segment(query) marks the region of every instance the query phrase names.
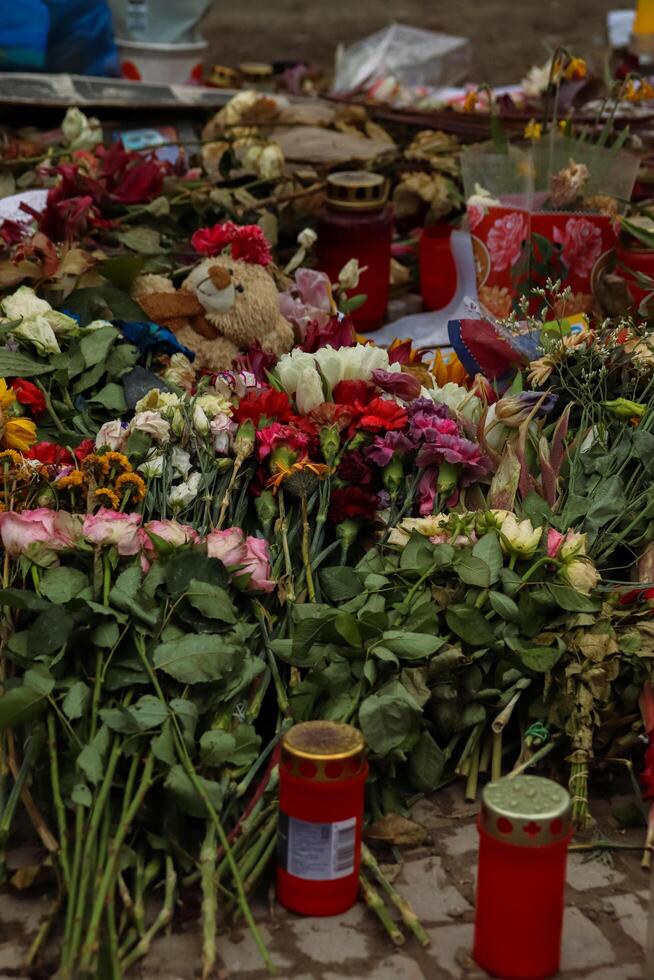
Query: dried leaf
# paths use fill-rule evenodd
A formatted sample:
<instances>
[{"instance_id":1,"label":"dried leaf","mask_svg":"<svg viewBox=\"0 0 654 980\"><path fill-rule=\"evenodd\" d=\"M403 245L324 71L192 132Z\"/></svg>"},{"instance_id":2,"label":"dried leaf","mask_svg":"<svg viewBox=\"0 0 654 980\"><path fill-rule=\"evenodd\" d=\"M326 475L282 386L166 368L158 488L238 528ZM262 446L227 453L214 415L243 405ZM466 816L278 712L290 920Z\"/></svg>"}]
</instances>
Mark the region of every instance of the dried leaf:
<instances>
[{"instance_id":1,"label":"dried leaf","mask_svg":"<svg viewBox=\"0 0 654 980\"><path fill-rule=\"evenodd\" d=\"M365 831L366 840L376 841L401 846L415 847L420 846L424 843L428 835L427 831L423 826L396 813L389 813L374 823Z\"/></svg>"}]
</instances>

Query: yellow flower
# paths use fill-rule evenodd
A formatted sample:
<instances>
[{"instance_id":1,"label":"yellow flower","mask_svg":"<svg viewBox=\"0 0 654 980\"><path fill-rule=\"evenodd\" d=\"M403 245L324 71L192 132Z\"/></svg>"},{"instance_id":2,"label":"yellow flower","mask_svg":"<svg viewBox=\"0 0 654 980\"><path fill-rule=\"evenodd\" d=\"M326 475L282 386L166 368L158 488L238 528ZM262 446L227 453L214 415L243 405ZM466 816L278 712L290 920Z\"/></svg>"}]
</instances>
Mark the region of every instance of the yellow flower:
<instances>
[{"instance_id":1,"label":"yellow flower","mask_svg":"<svg viewBox=\"0 0 654 980\"><path fill-rule=\"evenodd\" d=\"M620 92L620 97L625 100L633 103L637 103L654 98L654 87L647 81L643 79L628 78L624 83Z\"/></svg>"},{"instance_id":2,"label":"yellow flower","mask_svg":"<svg viewBox=\"0 0 654 980\"><path fill-rule=\"evenodd\" d=\"M557 124L558 128L561 133L565 133L568 127L568 120L560 119Z\"/></svg>"},{"instance_id":3,"label":"yellow flower","mask_svg":"<svg viewBox=\"0 0 654 980\"><path fill-rule=\"evenodd\" d=\"M474 112L477 106L479 95L477 90L469 90L466 95L463 101L463 111L468 112Z\"/></svg>"},{"instance_id":4,"label":"yellow flower","mask_svg":"<svg viewBox=\"0 0 654 980\"><path fill-rule=\"evenodd\" d=\"M16 396L12 388L8 387L5 380L0 377L0 444L7 448L13 449L24 452L36 441L36 425L32 420L20 417L11 417L6 414L6 410L15 402Z\"/></svg>"},{"instance_id":5,"label":"yellow flower","mask_svg":"<svg viewBox=\"0 0 654 980\"><path fill-rule=\"evenodd\" d=\"M134 473L124 473L117 478L115 484L115 488L122 497L128 488L132 491L130 495L132 502L138 503L144 499L146 492L146 485L142 477Z\"/></svg>"},{"instance_id":6,"label":"yellow flower","mask_svg":"<svg viewBox=\"0 0 654 980\"><path fill-rule=\"evenodd\" d=\"M444 358L440 350L436 354L431 369L439 388L443 388L448 383L452 382L461 386L465 386L469 380L469 376L457 355L453 353Z\"/></svg>"},{"instance_id":7,"label":"yellow flower","mask_svg":"<svg viewBox=\"0 0 654 980\"><path fill-rule=\"evenodd\" d=\"M0 465L7 463L18 466L22 464L23 460L21 454L12 449L8 449L0 452Z\"/></svg>"},{"instance_id":8,"label":"yellow flower","mask_svg":"<svg viewBox=\"0 0 654 980\"><path fill-rule=\"evenodd\" d=\"M571 57L564 71L564 75L567 80L582 79L586 77L588 73L587 65L584 59L575 57Z\"/></svg>"},{"instance_id":9,"label":"yellow flower","mask_svg":"<svg viewBox=\"0 0 654 980\"><path fill-rule=\"evenodd\" d=\"M274 465L275 469L275 473L267 483L267 487L272 487L275 493L284 481L296 475L309 474L320 479L324 478L329 471L329 467L325 464L315 463L307 459L297 461L289 466L279 459Z\"/></svg>"},{"instance_id":10,"label":"yellow flower","mask_svg":"<svg viewBox=\"0 0 654 980\"><path fill-rule=\"evenodd\" d=\"M120 505L120 501L118 495L113 491L108 488L99 488L94 491L94 496L97 502L104 506L117 510Z\"/></svg>"},{"instance_id":11,"label":"yellow flower","mask_svg":"<svg viewBox=\"0 0 654 980\"><path fill-rule=\"evenodd\" d=\"M107 463L109 468L118 468L124 472L132 472L132 466L128 458L125 454L111 450L101 455L101 459L106 463Z\"/></svg>"},{"instance_id":12,"label":"yellow flower","mask_svg":"<svg viewBox=\"0 0 654 980\"><path fill-rule=\"evenodd\" d=\"M533 141L539 140L542 136L543 130L542 124L532 119L525 125L524 134L524 138Z\"/></svg>"},{"instance_id":13,"label":"yellow flower","mask_svg":"<svg viewBox=\"0 0 654 980\"><path fill-rule=\"evenodd\" d=\"M529 159L523 159L518 162L516 169L518 176L529 178L533 177L537 174L533 160Z\"/></svg>"},{"instance_id":14,"label":"yellow flower","mask_svg":"<svg viewBox=\"0 0 654 980\"><path fill-rule=\"evenodd\" d=\"M83 487L85 484L85 475L79 470L74 470L69 474L62 477L56 482L57 489L75 489Z\"/></svg>"}]
</instances>

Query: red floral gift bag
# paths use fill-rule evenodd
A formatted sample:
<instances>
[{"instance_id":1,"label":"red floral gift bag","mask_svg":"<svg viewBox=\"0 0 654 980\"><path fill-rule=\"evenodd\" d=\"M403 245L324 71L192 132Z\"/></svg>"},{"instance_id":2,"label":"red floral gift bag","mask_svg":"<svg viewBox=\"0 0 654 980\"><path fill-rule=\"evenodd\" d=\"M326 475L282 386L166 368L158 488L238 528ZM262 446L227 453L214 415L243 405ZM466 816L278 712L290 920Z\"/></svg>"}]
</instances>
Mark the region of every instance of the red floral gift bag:
<instances>
[{"instance_id":1,"label":"red floral gift bag","mask_svg":"<svg viewBox=\"0 0 654 980\"><path fill-rule=\"evenodd\" d=\"M529 168L522 166L523 155L512 151L502 154L481 152L474 148L462 153L462 168L467 204L468 222L472 240L479 303L485 312L499 319L508 317L528 285L529 262L531 185Z\"/></svg>"}]
</instances>

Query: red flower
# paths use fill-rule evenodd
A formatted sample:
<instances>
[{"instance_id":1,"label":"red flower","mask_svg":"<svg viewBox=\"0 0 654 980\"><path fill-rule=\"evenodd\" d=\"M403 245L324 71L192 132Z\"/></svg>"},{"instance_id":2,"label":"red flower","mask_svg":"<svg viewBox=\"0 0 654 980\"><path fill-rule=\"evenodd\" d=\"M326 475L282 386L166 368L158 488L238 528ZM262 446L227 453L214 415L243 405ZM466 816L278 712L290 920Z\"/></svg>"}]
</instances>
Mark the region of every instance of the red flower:
<instances>
[{"instance_id":1,"label":"red flower","mask_svg":"<svg viewBox=\"0 0 654 980\"><path fill-rule=\"evenodd\" d=\"M266 265L273 261L270 247L261 228L255 225L249 225L239 226L230 221L200 229L194 233L191 239L191 244L197 252L210 256L217 256L230 244L232 257L236 260L241 259L245 262Z\"/></svg>"},{"instance_id":2,"label":"red flower","mask_svg":"<svg viewBox=\"0 0 654 980\"><path fill-rule=\"evenodd\" d=\"M309 443L309 436L292 426L275 422L257 431L257 458L262 461L279 447L284 445L290 452L300 452L307 454Z\"/></svg>"},{"instance_id":3,"label":"red flower","mask_svg":"<svg viewBox=\"0 0 654 980\"><path fill-rule=\"evenodd\" d=\"M134 164L127 169L122 178L112 190L112 198L124 204L134 204L152 200L162 194L164 175L160 160L144 160L140 159L138 163Z\"/></svg>"},{"instance_id":4,"label":"red flower","mask_svg":"<svg viewBox=\"0 0 654 980\"><path fill-rule=\"evenodd\" d=\"M24 454L25 458L38 461L45 465L69 465L73 463L73 459L69 451L63 446L45 441L33 444Z\"/></svg>"},{"instance_id":5,"label":"red flower","mask_svg":"<svg viewBox=\"0 0 654 980\"><path fill-rule=\"evenodd\" d=\"M94 439L88 438L84 440L75 448L74 453L78 461L82 461L86 456L95 451L95 444Z\"/></svg>"},{"instance_id":6,"label":"red flower","mask_svg":"<svg viewBox=\"0 0 654 980\"><path fill-rule=\"evenodd\" d=\"M250 419L257 427L263 418L273 421L288 422L293 416L290 400L286 393L277 391L271 388L252 390L242 399L234 410L233 416L236 421L241 422Z\"/></svg>"},{"instance_id":7,"label":"red flower","mask_svg":"<svg viewBox=\"0 0 654 980\"><path fill-rule=\"evenodd\" d=\"M32 383L22 378L15 378L11 386L19 403L28 407L33 415L37 417L42 415L46 410L46 404L44 396L40 389Z\"/></svg>"},{"instance_id":8,"label":"red flower","mask_svg":"<svg viewBox=\"0 0 654 980\"><path fill-rule=\"evenodd\" d=\"M238 370L252 373L258 382L266 382L267 378L267 371L273 367L277 361L277 357L269 351L263 349L259 341L255 341L248 349L246 353L236 358L235 365Z\"/></svg>"},{"instance_id":9,"label":"red flower","mask_svg":"<svg viewBox=\"0 0 654 980\"><path fill-rule=\"evenodd\" d=\"M358 427L370 432L397 430L405 428L408 422L408 417L405 411L396 402L381 398L374 398L365 408L364 412L358 420Z\"/></svg>"},{"instance_id":10,"label":"red flower","mask_svg":"<svg viewBox=\"0 0 654 980\"><path fill-rule=\"evenodd\" d=\"M345 380L338 383L333 390L333 397L335 403L353 407L360 411L371 401L375 394L375 388L366 381L356 380Z\"/></svg>"},{"instance_id":11,"label":"red flower","mask_svg":"<svg viewBox=\"0 0 654 980\"><path fill-rule=\"evenodd\" d=\"M335 523L339 523L348 518L364 518L371 519L375 515L378 505L377 495L360 489L354 486L332 489L329 514L329 520Z\"/></svg>"},{"instance_id":12,"label":"red flower","mask_svg":"<svg viewBox=\"0 0 654 980\"><path fill-rule=\"evenodd\" d=\"M0 238L8 245L18 244L25 236L29 234L29 229L28 225L22 222L18 222L11 219L6 219L0 223Z\"/></svg>"},{"instance_id":13,"label":"red flower","mask_svg":"<svg viewBox=\"0 0 654 980\"><path fill-rule=\"evenodd\" d=\"M338 477L347 483L359 488L370 490L377 476L377 470L368 463L361 452L357 451L352 451L345 454L338 468Z\"/></svg>"}]
</instances>

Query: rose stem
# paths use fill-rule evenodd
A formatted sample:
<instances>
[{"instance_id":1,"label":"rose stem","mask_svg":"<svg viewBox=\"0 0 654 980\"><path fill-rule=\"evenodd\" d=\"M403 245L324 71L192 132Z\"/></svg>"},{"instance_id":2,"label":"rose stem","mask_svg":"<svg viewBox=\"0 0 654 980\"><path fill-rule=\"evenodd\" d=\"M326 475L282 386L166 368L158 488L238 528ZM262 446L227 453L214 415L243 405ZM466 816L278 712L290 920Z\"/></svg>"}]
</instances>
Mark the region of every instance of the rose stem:
<instances>
[{"instance_id":1,"label":"rose stem","mask_svg":"<svg viewBox=\"0 0 654 980\"><path fill-rule=\"evenodd\" d=\"M374 856L365 844L362 844L362 850L361 855L364 866L372 873L400 913L403 922L409 928L424 947L430 946L431 941L419 920L410 903L399 894L390 881L386 878Z\"/></svg>"},{"instance_id":2,"label":"rose stem","mask_svg":"<svg viewBox=\"0 0 654 980\"><path fill-rule=\"evenodd\" d=\"M316 596L311 567L311 563L309 549L310 539L310 532L308 520L307 501L306 494L301 494L301 501L302 525L302 554L305 570L307 589L310 602L316 602Z\"/></svg>"},{"instance_id":3,"label":"rose stem","mask_svg":"<svg viewBox=\"0 0 654 980\"><path fill-rule=\"evenodd\" d=\"M527 769L534 765L547 755L551 750L555 748L557 743L555 739L554 739L547 743L521 764L516 766L508 775L507 778L512 778L519 775Z\"/></svg>"},{"instance_id":4,"label":"rose stem","mask_svg":"<svg viewBox=\"0 0 654 980\"><path fill-rule=\"evenodd\" d=\"M239 866L239 872L245 883L246 879L256 864L261 854L266 848L271 833L275 834L277 824L278 816L275 811L268 818L265 824L259 831L256 840L251 848L247 852L243 860Z\"/></svg>"},{"instance_id":5,"label":"rose stem","mask_svg":"<svg viewBox=\"0 0 654 980\"><path fill-rule=\"evenodd\" d=\"M24 757L0 820L0 883L5 880L5 847L15 812L28 775L31 770L42 747L44 736L44 730L40 725L28 738Z\"/></svg>"},{"instance_id":6,"label":"rose stem","mask_svg":"<svg viewBox=\"0 0 654 980\"><path fill-rule=\"evenodd\" d=\"M489 737L484 740L484 744L481 753L479 765L479 773L487 773L489 768L492 746L492 739Z\"/></svg>"},{"instance_id":7,"label":"rose stem","mask_svg":"<svg viewBox=\"0 0 654 980\"><path fill-rule=\"evenodd\" d=\"M217 892L216 885L216 830L212 822L208 820L206 824L206 831L200 854L202 896L202 922L203 934L202 957L202 976L204 980L211 976L216 959Z\"/></svg>"},{"instance_id":8,"label":"rose stem","mask_svg":"<svg viewBox=\"0 0 654 980\"><path fill-rule=\"evenodd\" d=\"M165 855L166 869L164 903L156 919L134 948L123 960L121 964L124 975L134 962L147 954L154 936L166 926L172 919L176 881L176 873L171 855Z\"/></svg>"},{"instance_id":9,"label":"rose stem","mask_svg":"<svg viewBox=\"0 0 654 980\"><path fill-rule=\"evenodd\" d=\"M57 917L61 904L61 898L58 896L53 902L47 915L43 920L35 937L29 949L23 964L25 968L29 968L34 961L38 952L50 931Z\"/></svg>"},{"instance_id":10,"label":"rose stem","mask_svg":"<svg viewBox=\"0 0 654 980\"><path fill-rule=\"evenodd\" d=\"M176 715L172 714L172 722L177 748L184 768L196 791L202 800L216 828L220 842L226 853L238 895L238 900L253 938L263 960L270 973L274 974L276 970L253 917L243 887L243 883L224 829L202 783L198 777L187 749ZM157 677L145 653L142 636L138 632L135 636L137 650L157 694L165 706L166 701Z\"/></svg>"},{"instance_id":11,"label":"rose stem","mask_svg":"<svg viewBox=\"0 0 654 980\"><path fill-rule=\"evenodd\" d=\"M286 571L287 587L287 598L289 602L295 601L295 593L292 562L290 554L287 529L288 529L283 489L280 487L278 496L279 516L278 522L279 532L282 538L282 546Z\"/></svg>"},{"instance_id":12,"label":"rose stem","mask_svg":"<svg viewBox=\"0 0 654 980\"><path fill-rule=\"evenodd\" d=\"M275 851L277 844L277 834L276 825L274 831L264 852L244 883L244 888L247 893L251 892L259 880L260 876L268 865Z\"/></svg>"},{"instance_id":13,"label":"rose stem","mask_svg":"<svg viewBox=\"0 0 654 980\"><path fill-rule=\"evenodd\" d=\"M492 731L492 746L491 769L491 780L494 781L501 778L502 772L502 745L503 735L502 731L498 732Z\"/></svg>"},{"instance_id":14,"label":"rose stem","mask_svg":"<svg viewBox=\"0 0 654 980\"><path fill-rule=\"evenodd\" d=\"M377 916L387 932L392 942L396 945L403 945L405 941L405 937L391 917L385 904L373 885L360 872L359 881L364 900L373 913Z\"/></svg>"},{"instance_id":15,"label":"rose stem","mask_svg":"<svg viewBox=\"0 0 654 980\"><path fill-rule=\"evenodd\" d=\"M115 917L116 913L115 904L115 895L116 879L114 878L109 893L105 909L107 921L107 944L111 973L111 980L122 980L122 975L118 959L118 941Z\"/></svg>"},{"instance_id":16,"label":"rose stem","mask_svg":"<svg viewBox=\"0 0 654 980\"><path fill-rule=\"evenodd\" d=\"M465 791L465 799L472 801L476 800L477 792L481 743L481 737L479 737L474 747L470 762L470 766Z\"/></svg>"},{"instance_id":17,"label":"rose stem","mask_svg":"<svg viewBox=\"0 0 654 980\"><path fill-rule=\"evenodd\" d=\"M59 842L58 857L67 891L70 892L71 876L68 854L68 846L65 810L61 793L56 738L56 723L54 715L49 711L47 719L49 746L50 769L52 792L56 812L59 836Z\"/></svg>"},{"instance_id":18,"label":"rose stem","mask_svg":"<svg viewBox=\"0 0 654 980\"><path fill-rule=\"evenodd\" d=\"M69 942L74 919L75 901L77 893L81 868L82 854L84 818L84 809L81 804L77 804L75 810L75 842L71 875L71 882L66 904L66 914L62 947L62 962L64 966L69 964L69 954L71 951Z\"/></svg>"},{"instance_id":19,"label":"rose stem","mask_svg":"<svg viewBox=\"0 0 654 980\"><path fill-rule=\"evenodd\" d=\"M279 670L275 656L271 646L269 636L265 622L263 610L255 607L255 611L259 620L261 629L263 642L276 691L278 706L281 713L285 718L290 718L290 706L286 692L280 675Z\"/></svg>"},{"instance_id":20,"label":"rose stem","mask_svg":"<svg viewBox=\"0 0 654 980\"><path fill-rule=\"evenodd\" d=\"M81 954L79 967L82 973L89 968L96 949L98 931L103 909L110 887L114 881L118 861L124 840L151 784L154 765L154 755L149 754L144 765L141 779L136 793L127 809L123 811L119 825L109 847L108 858L100 886L97 890L93 908L89 922L86 940Z\"/></svg>"}]
</instances>

